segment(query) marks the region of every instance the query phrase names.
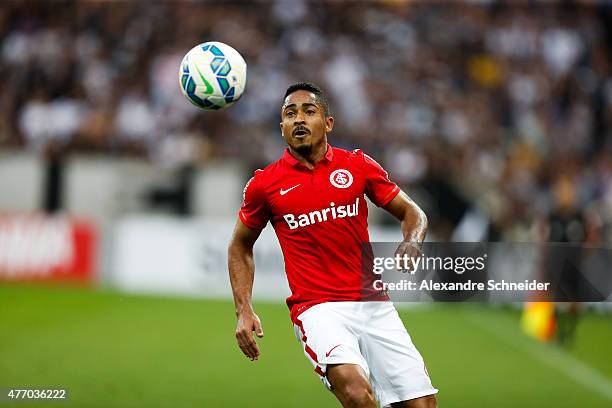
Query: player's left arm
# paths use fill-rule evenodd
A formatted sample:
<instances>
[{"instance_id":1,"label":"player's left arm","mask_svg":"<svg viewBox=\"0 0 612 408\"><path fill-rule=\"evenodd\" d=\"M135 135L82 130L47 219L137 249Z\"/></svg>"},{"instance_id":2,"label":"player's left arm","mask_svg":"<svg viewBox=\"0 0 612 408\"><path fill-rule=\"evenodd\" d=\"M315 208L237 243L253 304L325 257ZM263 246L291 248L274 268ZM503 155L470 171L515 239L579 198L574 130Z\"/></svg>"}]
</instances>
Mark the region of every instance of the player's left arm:
<instances>
[{"instance_id":1,"label":"player's left arm","mask_svg":"<svg viewBox=\"0 0 612 408\"><path fill-rule=\"evenodd\" d=\"M404 239L397 249L396 254L402 256L406 254L410 257L416 257L420 255L423 242L425 238L428 226L428 220L423 210L404 192L400 191L388 204L383 207L386 210L401 222L401 228Z\"/></svg>"},{"instance_id":2,"label":"player's left arm","mask_svg":"<svg viewBox=\"0 0 612 408\"><path fill-rule=\"evenodd\" d=\"M385 209L394 216L401 222L401 228L404 238L402 243L398 247L395 254L401 256L408 255L409 258L418 257L421 253L421 247L427 231L428 224L426 215L415 202L394 183L389 178L388 174L376 161L366 154L359 151L357 152L363 156L363 168L366 175L366 186L365 193L371 199L373 203ZM390 201L389 202L389 197L393 197Z\"/></svg>"}]
</instances>

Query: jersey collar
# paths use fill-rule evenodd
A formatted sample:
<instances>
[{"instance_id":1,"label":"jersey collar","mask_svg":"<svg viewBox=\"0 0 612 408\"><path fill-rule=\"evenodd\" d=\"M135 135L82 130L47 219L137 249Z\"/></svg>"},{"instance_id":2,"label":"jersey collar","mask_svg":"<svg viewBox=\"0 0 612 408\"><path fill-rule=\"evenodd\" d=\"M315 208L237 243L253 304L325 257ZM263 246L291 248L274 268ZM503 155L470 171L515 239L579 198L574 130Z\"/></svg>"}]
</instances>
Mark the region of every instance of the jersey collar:
<instances>
[{"instance_id":1,"label":"jersey collar","mask_svg":"<svg viewBox=\"0 0 612 408\"><path fill-rule=\"evenodd\" d=\"M287 164L291 166L304 165L298 160L290 153L289 148L286 148L283 155L282 160ZM333 150L330 144L327 142L327 149L326 153L324 157L321 161L331 162L333 159Z\"/></svg>"}]
</instances>

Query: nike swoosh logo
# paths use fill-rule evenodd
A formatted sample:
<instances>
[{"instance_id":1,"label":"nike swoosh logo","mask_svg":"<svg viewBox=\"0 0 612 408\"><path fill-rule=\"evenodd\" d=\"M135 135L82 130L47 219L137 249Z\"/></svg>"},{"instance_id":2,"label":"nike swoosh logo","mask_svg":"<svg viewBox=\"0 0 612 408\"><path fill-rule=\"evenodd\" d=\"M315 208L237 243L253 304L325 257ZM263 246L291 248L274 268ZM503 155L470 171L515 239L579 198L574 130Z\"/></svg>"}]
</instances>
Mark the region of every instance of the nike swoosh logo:
<instances>
[{"instance_id":1,"label":"nike swoosh logo","mask_svg":"<svg viewBox=\"0 0 612 408\"><path fill-rule=\"evenodd\" d=\"M209 95L213 93L215 91L214 90L211 84L207 81L205 77L197 66L198 65L194 65L201 79L204 83L206 87L205 92L205 94Z\"/></svg>"},{"instance_id":2,"label":"nike swoosh logo","mask_svg":"<svg viewBox=\"0 0 612 408\"><path fill-rule=\"evenodd\" d=\"M339 344L331 348L325 355L327 357L329 357L332 351L336 348L340 346L342 344Z\"/></svg>"},{"instance_id":3,"label":"nike swoosh logo","mask_svg":"<svg viewBox=\"0 0 612 408\"><path fill-rule=\"evenodd\" d=\"M281 187L280 192L281 197L302 184L298 184L294 186L285 190L284 191Z\"/></svg>"}]
</instances>

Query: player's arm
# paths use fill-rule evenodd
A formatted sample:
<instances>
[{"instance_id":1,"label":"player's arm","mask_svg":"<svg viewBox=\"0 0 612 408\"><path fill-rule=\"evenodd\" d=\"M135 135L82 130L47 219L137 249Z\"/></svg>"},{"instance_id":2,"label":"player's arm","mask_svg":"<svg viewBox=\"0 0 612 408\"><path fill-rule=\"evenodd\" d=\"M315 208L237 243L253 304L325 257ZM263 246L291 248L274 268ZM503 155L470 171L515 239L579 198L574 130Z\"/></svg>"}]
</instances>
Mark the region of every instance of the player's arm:
<instances>
[{"instance_id":1,"label":"player's arm","mask_svg":"<svg viewBox=\"0 0 612 408\"><path fill-rule=\"evenodd\" d=\"M425 238L428 226L427 217L421 208L402 191L400 191L384 208L401 222L401 228L404 239L396 251L396 255L402 256L405 254L412 258L420 255L422 244Z\"/></svg>"},{"instance_id":2,"label":"player's arm","mask_svg":"<svg viewBox=\"0 0 612 408\"><path fill-rule=\"evenodd\" d=\"M236 312L237 319L236 338L239 346L243 353L253 361L258 359L260 351L253 337L253 331L260 339L264 334L260 320L252 308L252 291L255 267L253 253L253 247L262 230L249 229L242 221L238 218L228 249L228 266Z\"/></svg>"}]
</instances>

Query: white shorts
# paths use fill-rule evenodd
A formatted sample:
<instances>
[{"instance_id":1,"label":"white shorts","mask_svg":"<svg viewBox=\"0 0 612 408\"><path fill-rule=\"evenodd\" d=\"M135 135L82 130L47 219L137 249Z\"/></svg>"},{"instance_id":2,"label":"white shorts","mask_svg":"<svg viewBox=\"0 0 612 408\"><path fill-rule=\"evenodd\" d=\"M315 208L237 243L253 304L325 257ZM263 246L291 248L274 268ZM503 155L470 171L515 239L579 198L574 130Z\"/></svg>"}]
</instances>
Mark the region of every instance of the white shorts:
<instances>
[{"instance_id":1,"label":"white shorts","mask_svg":"<svg viewBox=\"0 0 612 408\"><path fill-rule=\"evenodd\" d=\"M432 385L422 357L412 342L410 337L391 302L329 302L315 305L298 315L294 328L296 336L301 343L306 356L311 362L324 384L331 390L331 385L326 376L327 364L357 364L363 369L370 382L380 404L384 406L397 402L434 394L438 392Z\"/></svg>"}]
</instances>

